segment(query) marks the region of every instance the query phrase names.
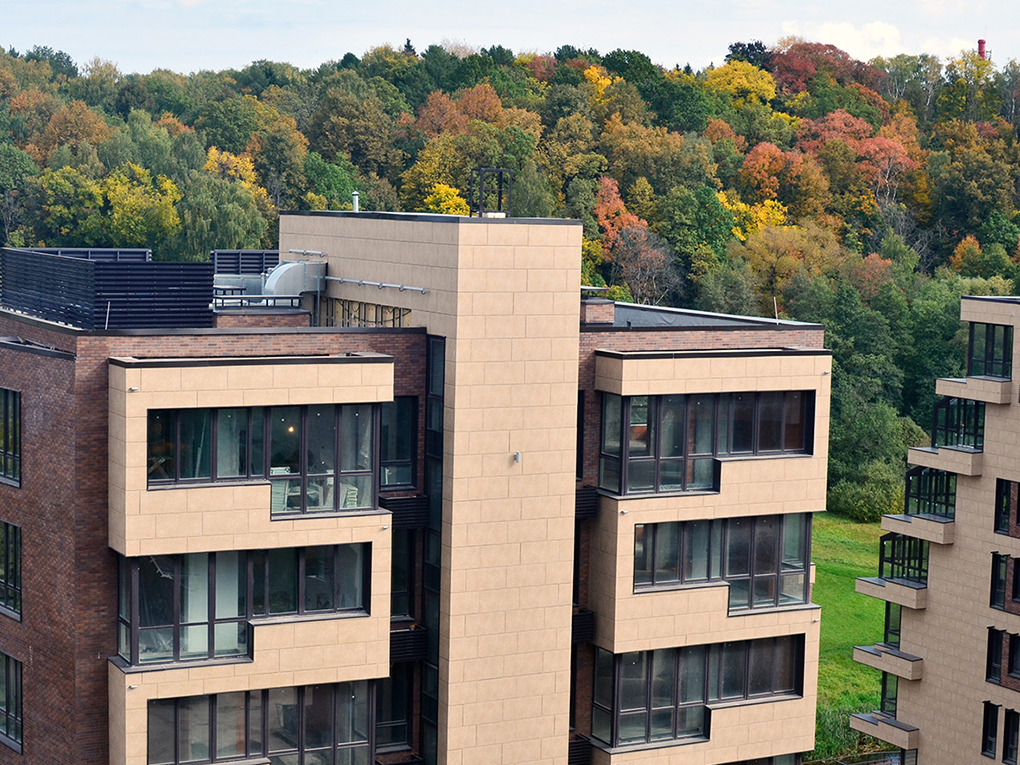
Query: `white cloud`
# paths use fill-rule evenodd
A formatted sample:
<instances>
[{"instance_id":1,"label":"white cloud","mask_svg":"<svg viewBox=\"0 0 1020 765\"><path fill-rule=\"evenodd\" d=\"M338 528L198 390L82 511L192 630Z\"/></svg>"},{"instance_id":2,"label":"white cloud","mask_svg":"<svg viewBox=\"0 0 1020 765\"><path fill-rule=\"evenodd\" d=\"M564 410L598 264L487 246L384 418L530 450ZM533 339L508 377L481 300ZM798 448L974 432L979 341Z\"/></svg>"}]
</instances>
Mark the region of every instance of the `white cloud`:
<instances>
[{"instance_id":1,"label":"white cloud","mask_svg":"<svg viewBox=\"0 0 1020 765\"><path fill-rule=\"evenodd\" d=\"M787 21L782 24L783 34L800 36L808 40L835 45L861 61L867 61L876 56L893 56L906 51L899 28L891 24L879 21L869 22L859 26L846 22L801 23L796 21Z\"/></svg>"},{"instance_id":2,"label":"white cloud","mask_svg":"<svg viewBox=\"0 0 1020 765\"><path fill-rule=\"evenodd\" d=\"M959 37L944 38L928 37L921 42L920 49L924 52L944 58L957 58L962 50L976 50L977 46L976 39L967 39ZM991 49L989 53L995 53Z\"/></svg>"}]
</instances>

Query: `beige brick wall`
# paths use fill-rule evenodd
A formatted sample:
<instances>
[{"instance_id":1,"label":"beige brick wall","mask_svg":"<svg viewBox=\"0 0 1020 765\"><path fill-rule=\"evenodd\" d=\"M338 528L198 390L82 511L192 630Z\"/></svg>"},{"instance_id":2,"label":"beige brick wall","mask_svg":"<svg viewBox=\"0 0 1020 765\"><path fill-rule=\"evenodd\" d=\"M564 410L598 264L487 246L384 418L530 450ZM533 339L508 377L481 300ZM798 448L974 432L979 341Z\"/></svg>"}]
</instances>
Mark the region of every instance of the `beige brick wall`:
<instances>
[{"instance_id":1,"label":"beige brick wall","mask_svg":"<svg viewBox=\"0 0 1020 765\"><path fill-rule=\"evenodd\" d=\"M149 409L261 406L323 403L367 403L393 400L393 366L391 357L368 353L340 360L314 356L293 364L274 357L255 363L203 365L201 360L176 360L171 367L145 365L153 360L119 359L109 366L109 545L125 556L301 545L316 537L323 543L340 543L351 528L345 519L302 518L296 521L270 521L270 488L268 484L209 484L199 487L164 487L147 489L147 415Z\"/></svg>"},{"instance_id":2,"label":"beige brick wall","mask_svg":"<svg viewBox=\"0 0 1020 765\"><path fill-rule=\"evenodd\" d=\"M449 765L565 764L567 756L574 502L574 436L578 369L580 225L514 219L495 221L409 216L400 221L351 216L282 216L280 248L326 252L330 275L428 288L427 294L328 282L328 296L410 308L414 323L447 338L440 678L439 762Z\"/></svg>"},{"instance_id":3,"label":"beige brick wall","mask_svg":"<svg viewBox=\"0 0 1020 765\"><path fill-rule=\"evenodd\" d=\"M1020 480L1020 408L1015 402L1015 380L1010 404L986 406L984 450L977 470L957 459L956 466L973 475L958 475L955 522L952 544L930 546L925 610L903 610L901 650L924 659L923 679L899 684L897 719L919 728L918 761L928 765L951 765L988 761L980 755L983 702L987 700L1000 705L997 760L1002 759L1004 709L1020 710L1020 694L985 681L987 633L989 626L1018 634L1020 626L1013 615L989 607L992 552L1020 557L1020 539L993 533L996 478ZM1017 299L979 300L965 298L961 306L964 320L1013 325L1016 339L1020 304ZM926 456L911 449L910 460L916 464L929 464ZM1013 370L1018 368L1017 341L1014 341ZM880 634L881 624L875 626L876 634ZM940 455L952 452L942 448Z\"/></svg>"}]
</instances>

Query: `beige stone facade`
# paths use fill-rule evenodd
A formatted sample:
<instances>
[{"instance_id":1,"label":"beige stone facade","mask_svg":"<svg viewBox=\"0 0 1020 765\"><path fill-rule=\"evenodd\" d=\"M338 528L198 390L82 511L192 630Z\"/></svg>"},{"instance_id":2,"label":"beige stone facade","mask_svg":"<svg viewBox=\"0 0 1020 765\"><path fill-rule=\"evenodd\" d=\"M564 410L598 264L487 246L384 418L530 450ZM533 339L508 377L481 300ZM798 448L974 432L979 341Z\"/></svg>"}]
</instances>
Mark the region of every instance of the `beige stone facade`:
<instances>
[{"instance_id":1,"label":"beige stone facade","mask_svg":"<svg viewBox=\"0 0 1020 765\"><path fill-rule=\"evenodd\" d=\"M1020 648L1020 621L1014 564L1020 553L1015 500L1010 499L1011 483L1020 479L1017 451L1020 416L1017 400L1015 332L1020 323L1020 300L1008 298L963 298L960 318L971 323L970 369L973 377L938 380L936 392L947 397L984 402L983 442L910 449L908 461L913 465L942 470L955 476L955 506L953 514L886 516L883 530L927 544L927 577L896 581L894 574L857 581L857 591L902 607L900 635L886 634L882 643L855 649L855 660L879 669L896 681L896 692L886 692L885 711L851 717L851 726L904 750L904 758L922 765L947 765L994 760L1008 762L1016 757L1017 729L1010 721L1020 710L1020 685L1013 679L1020 667L1014 657ZM997 363L994 374L975 374L974 356ZM982 355L984 333L991 326L998 333L995 348Z\"/></svg>"},{"instance_id":2,"label":"beige stone facade","mask_svg":"<svg viewBox=\"0 0 1020 765\"><path fill-rule=\"evenodd\" d=\"M811 600L810 516L824 509L831 360L818 325L615 303L588 293L581 283L580 222L406 214L318 212L280 216L280 256L301 278L301 308L246 310L229 285L208 286L230 305L200 325L151 327L152 316L110 331L54 324L45 306L0 310L0 354L38 355L23 378L0 365L0 389L17 391L25 405L26 514L0 517L25 535L25 603L40 603L38 572L55 566L37 540L52 540L71 569L47 593L56 614L75 613L79 632L62 665L41 650L34 613L17 623L0 608L0 663L24 676L24 760L28 765L153 765L232 762L272 765L319 762L389 765L796 765L813 748L820 610ZM51 473L67 472L61 519L49 521L54 479L40 474L40 425L63 405L81 417L59 443L73 451ZM65 726L37 701L40 689L64 688L73 677L76 718ZM676 576L643 582L653 534L686 539L710 527L709 537L668 553L662 543L655 568ZM39 392L53 388L66 398L38 416ZM0 496L21 489L0 481ZM0 731L0 764L9 751Z\"/></svg>"}]
</instances>

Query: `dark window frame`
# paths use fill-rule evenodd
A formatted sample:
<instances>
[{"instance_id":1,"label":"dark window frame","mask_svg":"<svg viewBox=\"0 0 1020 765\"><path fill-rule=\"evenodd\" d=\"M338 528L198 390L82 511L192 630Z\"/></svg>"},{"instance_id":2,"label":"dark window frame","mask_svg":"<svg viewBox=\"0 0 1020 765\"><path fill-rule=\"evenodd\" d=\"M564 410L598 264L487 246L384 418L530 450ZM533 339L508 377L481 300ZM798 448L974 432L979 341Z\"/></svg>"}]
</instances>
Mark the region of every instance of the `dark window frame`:
<instances>
[{"instance_id":1,"label":"dark window frame","mask_svg":"<svg viewBox=\"0 0 1020 765\"><path fill-rule=\"evenodd\" d=\"M1020 736L1020 713L1011 709L1006 709L1004 716L1004 728L1002 761L1008 765L1017 765L1018 755L1018 747Z\"/></svg>"},{"instance_id":2,"label":"dark window frame","mask_svg":"<svg viewBox=\"0 0 1020 765\"><path fill-rule=\"evenodd\" d=\"M1011 556L992 553L992 561L989 606L998 610L1004 610L1005 606L1006 592L1006 584L1008 573L1008 564Z\"/></svg>"},{"instance_id":3,"label":"dark window frame","mask_svg":"<svg viewBox=\"0 0 1020 765\"><path fill-rule=\"evenodd\" d=\"M1011 632L1008 636L1007 664L1006 671L1009 676L1015 678L1020 678L1020 635Z\"/></svg>"},{"instance_id":4,"label":"dark window frame","mask_svg":"<svg viewBox=\"0 0 1020 765\"><path fill-rule=\"evenodd\" d=\"M5 653L0 652L0 670L3 674L4 688L0 696L0 742L19 753L22 753L23 737L23 709L22 662Z\"/></svg>"},{"instance_id":5,"label":"dark window frame","mask_svg":"<svg viewBox=\"0 0 1020 765\"><path fill-rule=\"evenodd\" d=\"M906 515L929 516L951 519L955 517L955 506L957 474L926 467L915 467L907 472L904 505L904 511Z\"/></svg>"},{"instance_id":6,"label":"dark window frame","mask_svg":"<svg viewBox=\"0 0 1020 765\"><path fill-rule=\"evenodd\" d=\"M971 322L969 329L967 376L983 376L1003 379L1007 380L1011 379L1011 371L1013 343L1013 325L1005 325Z\"/></svg>"},{"instance_id":7,"label":"dark window frame","mask_svg":"<svg viewBox=\"0 0 1020 765\"><path fill-rule=\"evenodd\" d=\"M1002 658L1005 634L1005 630L996 629L990 626L988 629L986 653L986 681L996 684L1000 684L1002 675Z\"/></svg>"},{"instance_id":8,"label":"dark window frame","mask_svg":"<svg viewBox=\"0 0 1020 765\"><path fill-rule=\"evenodd\" d=\"M997 747L997 742L998 714L999 706L988 701L983 702L982 736L981 755L995 759Z\"/></svg>"},{"instance_id":9,"label":"dark window frame","mask_svg":"<svg viewBox=\"0 0 1020 765\"><path fill-rule=\"evenodd\" d=\"M0 483L21 487L22 427L22 393L11 389L0 388Z\"/></svg>"},{"instance_id":10,"label":"dark window frame","mask_svg":"<svg viewBox=\"0 0 1020 765\"><path fill-rule=\"evenodd\" d=\"M809 601L812 513L790 514L649 524L638 524L635 528L634 593L675 589L715 582L727 582L730 587L730 612L747 611L803 605ZM691 539L693 524L706 524L708 545L703 568L705 576L687 577L685 564L695 552L703 550L702 540ZM778 520L778 530L774 530L773 547L774 566L759 573L759 538L767 539L764 523ZM788 565L785 546L787 528L795 519L800 523L799 566ZM746 552L740 560L735 560L732 540L736 535L733 525L737 524L749 524ZM659 543L659 535L674 535L677 540L676 548L677 558L668 562L660 560L662 547ZM784 579L802 579L800 598L784 599ZM665 570L675 571L675 579L657 580L658 575ZM768 590L771 579L771 601L757 597L761 588ZM642 561L647 561L647 569L639 570Z\"/></svg>"},{"instance_id":11,"label":"dark window frame","mask_svg":"<svg viewBox=\"0 0 1020 765\"><path fill-rule=\"evenodd\" d=\"M640 396L622 396L602 392L599 464L599 488L619 496L635 496L718 490L718 458L776 457L812 453L815 403L815 391L799 390ZM764 414L773 396L782 396L777 433L765 427ZM740 437L747 440L747 447L736 445L735 423L747 421L734 413L749 408L750 430ZM696 409L711 405L711 414L696 417ZM777 446L768 445L768 435L774 436ZM619 422L619 432L610 426L617 418ZM667 449L667 438L672 433L674 441ZM797 419L790 419L796 409Z\"/></svg>"},{"instance_id":12,"label":"dark window frame","mask_svg":"<svg viewBox=\"0 0 1020 765\"><path fill-rule=\"evenodd\" d=\"M985 402L953 397L944 397L935 404L933 412L932 439L932 447L946 447L969 448L979 452L983 449L985 410Z\"/></svg>"},{"instance_id":13,"label":"dark window frame","mask_svg":"<svg viewBox=\"0 0 1020 765\"><path fill-rule=\"evenodd\" d=\"M902 606L886 600L884 623L883 641L885 645L898 649L900 645L902 626Z\"/></svg>"},{"instance_id":14,"label":"dark window frame","mask_svg":"<svg viewBox=\"0 0 1020 765\"><path fill-rule=\"evenodd\" d=\"M273 489L271 513L274 518L286 518L304 514L315 515L371 511L377 507L380 476L380 404L323 404L319 405L288 405L269 407L230 407L187 409L148 409L147 467L149 488L198 485L213 483L244 483L269 481ZM188 450L182 435L184 411L192 417L204 412L209 416L208 476L181 477L181 456ZM221 475L218 463L221 412L247 412L246 438L238 453L242 454L246 468L243 475ZM370 464L368 468L342 469L344 454L342 450L345 418L360 415L354 411L363 407L370 407L369 446ZM314 459L308 444L310 427L308 414L321 407L333 407L335 418L331 468L323 472L314 472L309 463ZM298 442L296 448L297 472L273 465L273 417L295 413L297 417ZM332 500L325 506L309 506L309 497L317 481L332 482ZM367 496L362 501L359 490L355 505L348 505L349 491L341 491L341 482L346 478L355 482L354 487L367 481ZM172 431L168 436L157 435L155 428L157 424ZM152 472L160 469L166 477L153 480ZM292 491L291 482L298 482L297 492ZM158 453L169 449L170 455ZM163 470L168 462L171 469Z\"/></svg>"},{"instance_id":15,"label":"dark window frame","mask_svg":"<svg viewBox=\"0 0 1020 765\"><path fill-rule=\"evenodd\" d=\"M418 396L395 396L394 401L380 403L379 455L379 479L380 489L385 491L408 490L417 488L418 419ZM387 436L387 415L391 408L395 411L395 423L399 424L400 414L397 406L409 406L409 412L404 413L411 428L404 433L397 427L396 439L403 441L408 454L406 459L385 460ZM409 475L409 481L386 483L387 469L405 467Z\"/></svg>"},{"instance_id":16,"label":"dark window frame","mask_svg":"<svg viewBox=\"0 0 1020 765\"><path fill-rule=\"evenodd\" d=\"M0 612L20 621L22 612L22 529L16 525L0 521Z\"/></svg>"},{"instance_id":17,"label":"dark window frame","mask_svg":"<svg viewBox=\"0 0 1020 765\"><path fill-rule=\"evenodd\" d=\"M375 683L362 680L223 693L199 696L149 700L147 708L147 762L151 765L201 765L209 763L245 762L250 760L267 761L271 757L301 756L321 752L329 752L331 760L342 751L367 749L367 762L374 762L375 746L374 724ZM218 717L220 701L243 694L243 752L221 756L217 739L220 729ZM206 731L206 757L190 752L182 757L181 742L186 731L182 729L182 713L189 705L205 701L207 719L195 723ZM342 699L356 699L348 711L364 710L364 736L340 742ZM328 725L310 719L308 694L324 688L331 690ZM279 709L270 709L273 693L294 691L295 704L277 705ZM309 743L309 729L315 725L328 732L328 743ZM171 741L172 759L153 752L153 744L164 745ZM166 716L168 711L170 718L169 728L155 724L159 715ZM288 728L286 737L274 734L281 728Z\"/></svg>"},{"instance_id":18,"label":"dark window frame","mask_svg":"<svg viewBox=\"0 0 1020 765\"><path fill-rule=\"evenodd\" d=\"M796 634L769 638L678 648L612 654L600 648L596 648L596 667L592 706L592 736L609 746L624 748L671 742L678 743L702 741L710 737L711 705L759 701L771 698L791 698L803 695L804 634ZM621 736L621 717L640 718L644 714L644 737L624 740ZM668 704L663 697L664 686L657 685L656 661L661 661L672 668ZM624 684L642 691L643 706L624 707ZM768 690L753 692L752 685L761 679L752 677L753 667L769 669ZM657 712L660 722L669 714L671 736L654 735L653 724ZM643 677L625 679L626 663L640 661ZM772 661L751 658L755 648L767 646L772 650ZM609 741L600 737L598 716L609 723ZM610 689L600 687L607 679L600 672L599 667L610 668ZM781 669L785 666L790 672L788 680L781 677ZM687 688L687 677L696 677L696 685ZM726 678L726 671L738 672L740 678ZM694 725L682 726L689 714ZM784 664L779 655L784 651L789 653ZM691 672L687 671L685 662L690 662Z\"/></svg>"},{"instance_id":19,"label":"dark window frame","mask_svg":"<svg viewBox=\"0 0 1020 765\"><path fill-rule=\"evenodd\" d=\"M412 747L414 714L414 662L403 662L391 665L389 677L379 680L376 689L376 712L374 724L377 752L409 751ZM403 708L402 716L396 714L396 705L390 704L390 708L393 712L390 719L383 719L384 699L389 693L396 700L399 689L393 687L393 681L399 675L403 684L403 697L401 701ZM399 730L402 726L404 730L403 737L398 735L391 740L384 732ZM382 743L385 738L386 743Z\"/></svg>"},{"instance_id":20,"label":"dark window frame","mask_svg":"<svg viewBox=\"0 0 1020 765\"><path fill-rule=\"evenodd\" d=\"M901 581L927 586L929 546L928 541L891 532L880 537L880 557L879 578L889 581Z\"/></svg>"},{"instance_id":21,"label":"dark window frame","mask_svg":"<svg viewBox=\"0 0 1020 765\"><path fill-rule=\"evenodd\" d=\"M120 582L118 617L118 656L130 666L153 666L250 658L253 647L252 630L259 621L269 619L323 619L348 616L369 616L371 599L371 543L354 543L314 547L278 548L293 551L296 558L293 588L296 610L272 611L268 564L263 567L262 593L257 593L255 578L258 556L265 557L274 550L226 551L239 554L245 585L243 614L217 617L216 553L208 553L205 618L198 621L186 621L182 612L182 591L186 586L182 572L188 554L158 556L171 566L172 610L171 623L141 627L141 558L119 558ZM305 607L307 577L306 565L308 550L333 549L333 607L310 610ZM340 554L343 547L360 547L361 604L341 607L339 595L343 581L349 581L350 572L340 569ZM141 637L142 632L164 632L171 629L171 656L148 660L142 660ZM247 637L234 653L217 652L216 628L231 624L247 631ZM204 626L208 629L205 654L182 656L184 629ZM256 602L259 598L264 606L256 612Z\"/></svg>"},{"instance_id":22,"label":"dark window frame","mask_svg":"<svg viewBox=\"0 0 1020 765\"><path fill-rule=\"evenodd\" d=\"M896 717L898 698L898 677L893 673L882 671L880 702L880 711L895 719Z\"/></svg>"},{"instance_id":23,"label":"dark window frame","mask_svg":"<svg viewBox=\"0 0 1020 765\"><path fill-rule=\"evenodd\" d=\"M996 482L996 493L993 529L995 533L1009 535L1011 530L1018 523L1018 507L1020 507L1020 484L1014 481L998 478Z\"/></svg>"}]
</instances>

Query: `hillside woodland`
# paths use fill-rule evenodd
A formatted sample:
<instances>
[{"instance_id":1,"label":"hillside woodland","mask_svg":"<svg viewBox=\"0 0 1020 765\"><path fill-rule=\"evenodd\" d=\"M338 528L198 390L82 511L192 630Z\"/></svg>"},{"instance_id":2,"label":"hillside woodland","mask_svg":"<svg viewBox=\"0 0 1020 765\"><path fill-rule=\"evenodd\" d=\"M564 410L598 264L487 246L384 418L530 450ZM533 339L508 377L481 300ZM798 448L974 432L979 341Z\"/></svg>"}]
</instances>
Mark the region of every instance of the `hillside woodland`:
<instances>
[{"instance_id":1,"label":"hillside woodland","mask_svg":"<svg viewBox=\"0 0 1020 765\"><path fill-rule=\"evenodd\" d=\"M549 54L432 45L419 55L409 40L402 50L384 46L305 70L268 60L227 71L124 73L100 58L81 65L50 47L0 53L0 245L151 247L157 260L204 260L212 248L274 248L280 209L349 209L352 191L359 190L362 209L467 213L468 177L474 166L503 167L514 170L513 213L519 216L568 216L584 222L584 280L626 300L823 322L834 357L829 508L863 520L895 509L902 498L905 446L926 441L934 400L932 378L963 374L966 337L957 316L963 294L1013 294L1020 283L1020 63L994 64L969 51L947 61L926 54L860 62L833 46L790 37L769 48L761 42L734 42L722 65L701 71L662 68L638 51L597 52L566 45Z\"/></svg>"}]
</instances>

